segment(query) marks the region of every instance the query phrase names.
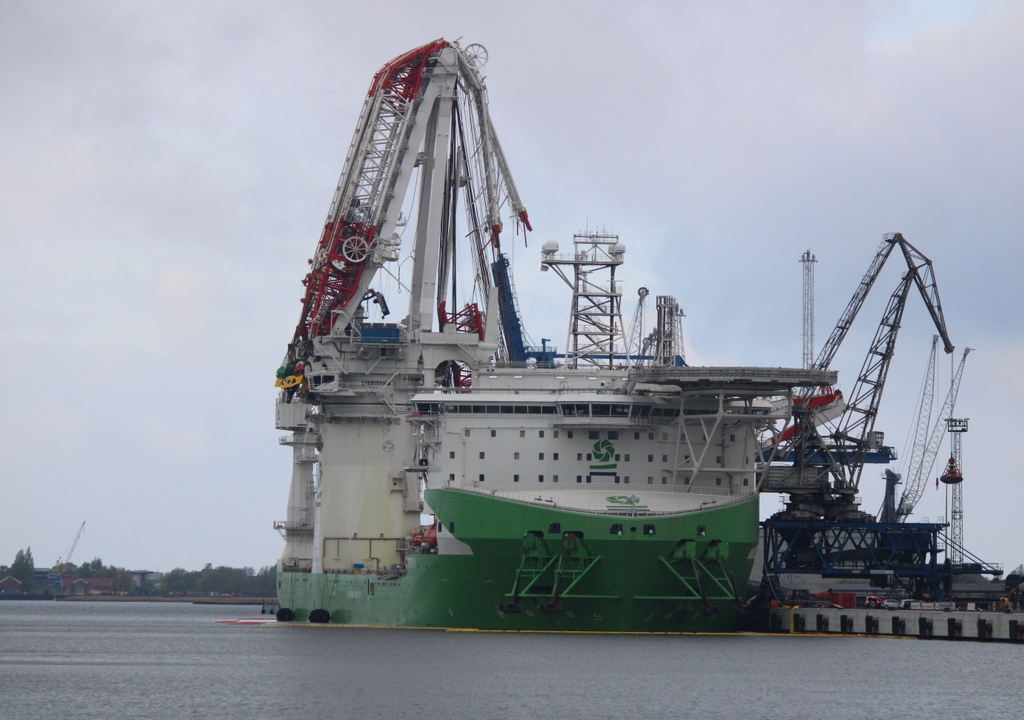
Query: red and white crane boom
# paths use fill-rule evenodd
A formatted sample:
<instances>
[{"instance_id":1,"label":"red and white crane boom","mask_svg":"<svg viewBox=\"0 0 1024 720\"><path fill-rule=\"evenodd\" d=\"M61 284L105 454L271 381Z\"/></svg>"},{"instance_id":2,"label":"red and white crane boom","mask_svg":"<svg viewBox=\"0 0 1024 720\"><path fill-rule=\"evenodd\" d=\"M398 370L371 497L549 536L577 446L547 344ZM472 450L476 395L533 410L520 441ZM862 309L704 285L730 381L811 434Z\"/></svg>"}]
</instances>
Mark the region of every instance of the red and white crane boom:
<instances>
[{"instance_id":1,"label":"red and white crane boom","mask_svg":"<svg viewBox=\"0 0 1024 720\"><path fill-rule=\"evenodd\" d=\"M490 268L484 253L489 246L492 259L499 252L503 210L530 230L529 223L489 117L485 88L479 72L487 52L478 44L463 48L456 43L439 39L401 55L384 66L373 79L306 279L302 312L289 353L291 361L306 355L313 340L345 331L372 283L375 274L385 263L399 260L401 210L415 167L420 169L418 204L414 209L417 230L414 251L422 260L412 281L410 329L430 330L446 281L444 234L454 235L454 192L463 189L472 245L478 264L477 280L485 297L490 285Z\"/></svg>"}]
</instances>

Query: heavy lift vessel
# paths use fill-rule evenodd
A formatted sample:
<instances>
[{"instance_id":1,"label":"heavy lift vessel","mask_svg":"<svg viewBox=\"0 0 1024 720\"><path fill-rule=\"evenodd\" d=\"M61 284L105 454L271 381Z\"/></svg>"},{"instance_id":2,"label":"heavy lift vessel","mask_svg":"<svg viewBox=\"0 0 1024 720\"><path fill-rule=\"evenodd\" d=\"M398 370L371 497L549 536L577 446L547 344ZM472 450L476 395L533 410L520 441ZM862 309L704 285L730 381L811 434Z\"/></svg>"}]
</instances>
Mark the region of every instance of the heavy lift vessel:
<instances>
[{"instance_id":1,"label":"heavy lift vessel","mask_svg":"<svg viewBox=\"0 0 1024 720\"><path fill-rule=\"evenodd\" d=\"M758 538L758 483L764 468L760 439L770 426L790 419L793 390L835 384L835 372L820 369L687 367L682 361L677 304L670 296L658 297L658 318L648 354L631 353L622 328L620 287L614 276L626 249L614 234L585 232L565 254L553 240L542 246L541 263L565 279L574 292L565 353L529 344L517 305L503 221L525 236L531 227L492 125L481 71L487 55L483 47L438 40L397 57L374 75L305 284L301 316L278 375L277 427L290 432L280 441L294 452L287 520L275 524L286 540L278 569L280 619L381 625L599 631L725 631L733 628ZM408 308L396 323L387 318L405 294Z\"/></svg>"}]
</instances>

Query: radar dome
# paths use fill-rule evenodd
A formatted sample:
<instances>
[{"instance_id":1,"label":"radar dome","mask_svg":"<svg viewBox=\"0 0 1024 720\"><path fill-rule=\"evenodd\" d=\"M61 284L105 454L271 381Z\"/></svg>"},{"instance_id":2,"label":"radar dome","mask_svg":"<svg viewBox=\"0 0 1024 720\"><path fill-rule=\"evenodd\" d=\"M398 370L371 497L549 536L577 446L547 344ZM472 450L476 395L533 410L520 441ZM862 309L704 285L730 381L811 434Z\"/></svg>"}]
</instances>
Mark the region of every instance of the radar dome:
<instances>
[{"instance_id":1,"label":"radar dome","mask_svg":"<svg viewBox=\"0 0 1024 720\"><path fill-rule=\"evenodd\" d=\"M620 242L618 242L611 246L610 251L612 255L621 255L625 253L626 248L624 244Z\"/></svg>"},{"instance_id":2,"label":"radar dome","mask_svg":"<svg viewBox=\"0 0 1024 720\"><path fill-rule=\"evenodd\" d=\"M544 243L541 249L542 253L554 253L558 252L559 248L559 244L557 240L553 239L550 239Z\"/></svg>"}]
</instances>

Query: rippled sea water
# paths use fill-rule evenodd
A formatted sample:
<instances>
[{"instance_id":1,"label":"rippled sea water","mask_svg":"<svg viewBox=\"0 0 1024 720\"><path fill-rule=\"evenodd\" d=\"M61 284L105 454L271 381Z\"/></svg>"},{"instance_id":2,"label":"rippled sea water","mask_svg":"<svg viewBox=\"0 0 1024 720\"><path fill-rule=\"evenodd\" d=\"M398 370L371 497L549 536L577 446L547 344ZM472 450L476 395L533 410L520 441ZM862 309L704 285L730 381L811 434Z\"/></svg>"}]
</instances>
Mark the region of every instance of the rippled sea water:
<instances>
[{"instance_id":1,"label":"rippled sea water","mask_svg":"<svg viewBox=\"0 0 1024 720\"><path fill-rule=\"evenodd\" d=\"M762 636L663 636L522 634L352 628L299 625L229 625L217 621L260 617L259 607L150 603L4 601L0 603L0 718L7 720L130 718L134 720L192 718L238 719L461 718L683 718L718 719L1015 718L1020 715L1024 646L905 639Z\"/></svg>"}]
</instances>

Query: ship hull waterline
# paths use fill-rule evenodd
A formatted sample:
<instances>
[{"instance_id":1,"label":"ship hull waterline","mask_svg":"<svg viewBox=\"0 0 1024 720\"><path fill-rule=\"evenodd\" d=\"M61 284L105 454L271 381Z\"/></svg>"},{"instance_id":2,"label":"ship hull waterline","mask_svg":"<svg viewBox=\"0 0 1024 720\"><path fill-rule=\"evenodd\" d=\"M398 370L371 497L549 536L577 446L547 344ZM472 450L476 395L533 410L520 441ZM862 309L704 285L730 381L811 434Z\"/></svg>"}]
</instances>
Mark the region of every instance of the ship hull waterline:
<instances>
[{"instance_id":1,"label":"ship hull waterline","mask_svg":"<svg viewBox=\"0 0 1024 720\"><path fill-rule=\"evenodd\" d=\"M524 631L627 632L731 632L735 629L739 607L756 548L758 529L758 495L687 513L633 516L576 512L452 489L434 489L425 496L441 527L440 553L409 553L404 575L283 572L277 577L280 607L292 610L296 621L307 621L312 610L327 609L331 623L351 625Z\"/></svg>"}]
</instances>

